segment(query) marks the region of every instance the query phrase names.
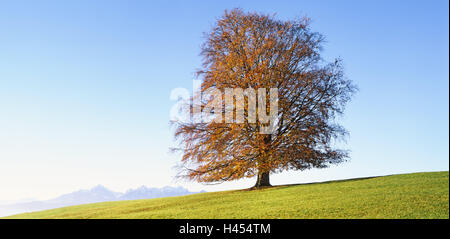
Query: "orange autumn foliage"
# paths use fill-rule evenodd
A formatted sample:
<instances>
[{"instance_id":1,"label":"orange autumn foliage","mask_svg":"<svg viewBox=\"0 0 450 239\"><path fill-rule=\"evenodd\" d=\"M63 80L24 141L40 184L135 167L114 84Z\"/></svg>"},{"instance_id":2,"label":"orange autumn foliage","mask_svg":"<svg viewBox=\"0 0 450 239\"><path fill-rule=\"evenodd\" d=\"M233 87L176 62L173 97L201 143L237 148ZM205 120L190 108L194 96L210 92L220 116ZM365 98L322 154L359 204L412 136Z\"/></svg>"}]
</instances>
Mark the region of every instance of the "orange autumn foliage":
<instances>
[{"instance_id":1,"label":"orange autumn foliage","mask_svg":"<svg viewBox=\"0 0 450 239\"><path fill-rule=\"evenodd\" d=\"M242 123L208 122L175 122L175 137L180 141L180 147L175 150L181 150L183 167L182 174L192 180L203 182L220 182L258 176L257 187L270 185L269 174L290 170L303 170L313 168L322 168L345 161L348 157L348 151L334 148L333 141L341 138L347 134L346 130L335 122L336 116L343 113L344 107L356 90L356 86L349 80L344 77L341 61L337 60L327 64L320 56L321 45L323 38L321 34L312 31L309 27L309 19L282 21L273 16L255 13L246 13L237 8L224 14L206 37L206 41L202 47L203 67L197 74L202 80L201 91L213 87L222 91L228 88L278 89L278 128L271 134L259 134L260 123L250 123L246 120ZM245 96L244 118L248 117L248 100ZM203 108L209 102L201 102Z\"/></svg>"}]
</instances>

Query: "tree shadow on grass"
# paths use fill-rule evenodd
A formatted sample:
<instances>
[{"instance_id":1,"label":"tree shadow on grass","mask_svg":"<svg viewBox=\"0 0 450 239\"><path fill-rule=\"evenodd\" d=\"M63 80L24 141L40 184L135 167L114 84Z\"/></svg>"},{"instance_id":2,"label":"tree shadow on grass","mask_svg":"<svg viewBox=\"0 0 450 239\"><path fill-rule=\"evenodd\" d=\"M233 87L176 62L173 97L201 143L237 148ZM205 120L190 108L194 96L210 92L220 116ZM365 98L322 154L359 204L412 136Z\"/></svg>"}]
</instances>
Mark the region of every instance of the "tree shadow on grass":
<instances>
[{"instance_id":1,"label":"tree shadow on grass","mask_svg":"<svg viewBox=\"0 0 450 239\"><path fill-rule=\"evenodd\" d=\"M328 184L345 182L360 181L365 180L382 177L389 176L393 176L391 175L386 175L382 176L375 176L365 177L346 179L336 180L332 180L320 182L302 183L292 184L276 185L258 188L253 187L245 189L239 190L242 191L250 191L265 190L269 189L272 190L276 190L283 189L294 186L309 185L321 185Z\"/></svg>"}]
</instances>

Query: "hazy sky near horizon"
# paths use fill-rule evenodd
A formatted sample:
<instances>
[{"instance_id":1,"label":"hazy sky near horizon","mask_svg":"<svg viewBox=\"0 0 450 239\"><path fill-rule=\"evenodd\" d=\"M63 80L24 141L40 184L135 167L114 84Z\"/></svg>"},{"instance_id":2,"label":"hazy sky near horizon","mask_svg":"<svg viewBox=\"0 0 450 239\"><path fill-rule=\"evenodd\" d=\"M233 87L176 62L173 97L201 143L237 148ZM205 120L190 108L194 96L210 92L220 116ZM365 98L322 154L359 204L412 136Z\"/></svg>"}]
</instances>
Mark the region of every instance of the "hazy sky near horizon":
<instances>
[{"instance_id":1,"label":"hazy sky near horizon","mask_svg":"<svg viewBox=\"0 0 450 239\"><path fill-rule=\"evenodd\" d=\"M173 181L180 156L169 153L169 147L174 145L173 132L169 125L169 111L175 103L169 99L171 90L178 87L191 89L195 71L200 67L201 59L199 54L204 32L208 31L224 10L239 7L245 10L277 14L280 19L289 19L306 15L312 19L312 29L326 35L323 56L328 59L342 57L347 76L359 86L360 90L348 107L341 122L351 132L346 147L351 150L351 161L326 169L283 173L272 177L272 184L297 183L412 172L449 170L449 1L222 1L18 1L0 2L0 200L11 200L30 197L44 199L79 189L101 184L117 192L143 185L158 187L169 185L181 185L193 190L203 189L209 191L249 187L254 183L253 179L213 186Z\"/></svg>"}]
</instances>

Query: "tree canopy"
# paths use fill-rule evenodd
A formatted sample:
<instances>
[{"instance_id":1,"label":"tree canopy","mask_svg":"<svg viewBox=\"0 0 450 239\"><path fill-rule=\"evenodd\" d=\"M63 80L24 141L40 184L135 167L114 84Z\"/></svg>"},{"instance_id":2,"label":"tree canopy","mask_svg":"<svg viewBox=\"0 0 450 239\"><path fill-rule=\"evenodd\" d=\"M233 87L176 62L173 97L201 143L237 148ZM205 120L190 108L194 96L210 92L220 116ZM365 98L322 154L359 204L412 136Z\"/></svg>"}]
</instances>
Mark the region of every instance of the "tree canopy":
<instances>
[{"instance_id":1,"label":"tree canopy","mask_svg":"<svg viewBox=\"0 0 450 239\"><path fill-rule=\"evenodd\" d=\"M221 117L214 121L201 121L175 122L175 136L179 141L182 154L183 175L192 180L203 182L220 182L258 176L256 187L270 185L269 174L290 170L302 170L314 168L322 168L345 161L349 156L347 150L335 148L335 140L340 139L347 134L347 130L337 123L336 116L343 114L345 105L356 91L356 86L344 76L342 61L338 59L327 63L320 55L324 36L310 29L309 19L281 20L272 15L253 13L235 9L225 12L206 36L201 53L203 60L202 68L198 72L198 77L202 80L200 90L204 92L212 88L218 90L220 99L226 101L231 99L233 108L226 107L210 110ZM267 126L267 121L263 122L259 116L256 122L249 118L269 112L276 107L274 123L277 125L268 133L262 133L261 128ZM257 92L264 102L258 101L258 107L251 107L252 92ZM200 101L200 109L206 109L214 99L206 97ZM192 119L203 113L197 112L190 107ZM244 89L243 97L239 97L240 91L227 91L227 89ZM232 122L225 122L230 115L234 117ZM240 108L244 120L238 118ZM268 100L269 95L277 97Z\"/></svg>"}]
</instances>

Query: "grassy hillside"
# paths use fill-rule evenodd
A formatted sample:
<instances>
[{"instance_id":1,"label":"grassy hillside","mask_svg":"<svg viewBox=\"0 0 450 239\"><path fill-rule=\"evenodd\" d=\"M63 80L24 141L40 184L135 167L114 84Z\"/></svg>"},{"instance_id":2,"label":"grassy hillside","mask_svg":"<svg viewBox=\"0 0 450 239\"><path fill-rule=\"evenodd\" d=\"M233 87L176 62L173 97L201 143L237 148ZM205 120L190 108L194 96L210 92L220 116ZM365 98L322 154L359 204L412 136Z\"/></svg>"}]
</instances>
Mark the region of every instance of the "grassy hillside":
<instances>
[{"instance_id":1,"label":"grassy hillside","mask_svg":"<svg viewBox=\"0 0 450 239\"><path fill-rule=\"evenodd\" d=\"M445 172L419 173L388 176L364 179L358 179L309 184L279 186L261 190L245 190L205 193L185 196L143 200L112 202L89 204L16 215L7 218L449 218L449 171Z\"/></svg>"}]
</instances>

